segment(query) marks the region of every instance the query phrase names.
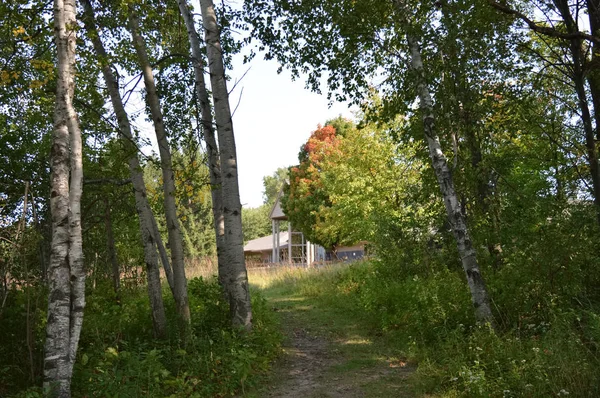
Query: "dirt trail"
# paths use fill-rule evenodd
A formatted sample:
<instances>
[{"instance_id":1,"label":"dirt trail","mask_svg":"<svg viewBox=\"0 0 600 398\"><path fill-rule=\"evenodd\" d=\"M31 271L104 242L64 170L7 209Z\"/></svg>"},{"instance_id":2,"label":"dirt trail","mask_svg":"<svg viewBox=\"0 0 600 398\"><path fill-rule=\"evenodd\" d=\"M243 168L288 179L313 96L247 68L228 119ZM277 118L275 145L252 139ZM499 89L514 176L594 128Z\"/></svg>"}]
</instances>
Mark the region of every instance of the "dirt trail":
<instances>
[{"instance_id":1,"label":"dirt trail","mask_svg":"<svg viewBox=\"0 0 600 398\"><path fill-rule=\"evenodd\" d=\"M298 297L286 298L281 297L270 300L281 317L282 328L286 336L283 347L284 355L274 364L272 381L257 393L256 397L289 398L314 398L411 397L405 378L415 369L403 361L386 352L386 348L369 339L357 324L330 309L321 307L307 299Z\"/></svg>"},{"instance_id":2,"label":"dirt trail","mask_svg":"<svg viewBox=\"0 0 600 398\"><path fill-rule=\"evenodd\" d=\"M344 396L336 393L343 388L337 385L333 392L329 385L324 376L325 370L335 364L335 359L328 350L328 343L322 338L315 336L310 336L304 329L297 329L288 332L288 342L284 348L284 357L276 364L277 380L272 390L267 392L266 397L309 397L326 388L330 391L327 396L335 397Z\"/></svg>"}]
</instances>

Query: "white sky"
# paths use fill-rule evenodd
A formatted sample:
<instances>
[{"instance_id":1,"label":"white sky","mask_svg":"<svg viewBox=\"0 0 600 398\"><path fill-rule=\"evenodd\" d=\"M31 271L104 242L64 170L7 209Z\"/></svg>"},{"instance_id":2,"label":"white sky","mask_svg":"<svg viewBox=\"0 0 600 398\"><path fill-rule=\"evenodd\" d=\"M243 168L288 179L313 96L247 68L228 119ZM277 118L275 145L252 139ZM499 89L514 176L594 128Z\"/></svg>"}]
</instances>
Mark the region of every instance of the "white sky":
<instances>
[{"instance_id":1,"label":"white sky","mask_svg":"<svg viewBox=\"0 0 600 398\"><path fill-rule=\"evenodd\" d=\"M290 74L284 70L281 74L277 74L278 64L274 61L265 61L260 54L251 62L249 71L230 96L230 102L233 110L242 94L241 99L233 118L239 169L239 178L241 202L246 207L256 207L262 205L262 178L273 173L277 168L298 164L298 152L319 123L323 124L326 120L339 116L352 117L351 111L346 104L336 103L329 109L326 96L313 93L304 88L304 80L292 81ZM230 84L232 88L236 77L241 77L249 65L234 65L234 71L229 72L233 78Z\"/></svg>"},{"instance_id":2,"label":"white sky","mask_svg":"<svg viewBox=\"0 0 600 398\"><path fill-rule=\"evenodd\" d=\"M243 64L241 54L234 59L233 70L226 71L231 78L228 84L231 110L235 110L233 118L238 164L240 197L243 207L257 207L262 205L263 177L272 174L280 167L286 167L298 164L298 151L318 125L338 116L353 118L352 111L346 103L334 103L330 108L326 95L318 95L305 88L305 78L292 81L290 73L284 70L281 74L277 74L278 65L277 61L265 61L262 54L258 54L249 64ZM143 132L143 136L150 140L152 146L141 149L146 153L152 151L158 153L155 135L151 124L141 116L135 123ZM145 109L140 97L129 102L130 112ZM241 78L245 75L234 88L235 82Z\"/></svg>"}]
</instances>

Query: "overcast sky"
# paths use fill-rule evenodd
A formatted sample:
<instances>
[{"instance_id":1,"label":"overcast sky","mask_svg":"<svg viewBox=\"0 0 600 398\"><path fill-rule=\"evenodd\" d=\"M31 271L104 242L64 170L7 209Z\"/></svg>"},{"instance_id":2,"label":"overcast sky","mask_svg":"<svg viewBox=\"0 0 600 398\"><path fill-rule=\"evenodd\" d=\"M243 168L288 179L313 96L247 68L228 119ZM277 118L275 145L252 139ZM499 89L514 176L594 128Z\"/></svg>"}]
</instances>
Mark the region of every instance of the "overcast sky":
<instances>
[{"instance_id":1,"label":"overcast sky","mask_svg":"<svg viewBox=\"0 0 600 398\"><path fill-rule=\"evenodd\" d=\"M326 96L313 93L304 88L305 81L292 81L289 73L285 71L277 75L278 64L274 61L266 61L259 55L252 61L249 71L237 86L230 98L232 109L240 101L233 118L239 166L239 177L241 201L244 207L254 207L262 205L262 177L271 174L278 168L297 164L297 157L299 150L319 123L323 124L326 120L339 116L352 117L351 111L346 104L336 103L329 109ZM229 75L234 76L231 87L236 76L240 76L248 69L249 65L236 65Z\"/></svg>"}]
</instances>

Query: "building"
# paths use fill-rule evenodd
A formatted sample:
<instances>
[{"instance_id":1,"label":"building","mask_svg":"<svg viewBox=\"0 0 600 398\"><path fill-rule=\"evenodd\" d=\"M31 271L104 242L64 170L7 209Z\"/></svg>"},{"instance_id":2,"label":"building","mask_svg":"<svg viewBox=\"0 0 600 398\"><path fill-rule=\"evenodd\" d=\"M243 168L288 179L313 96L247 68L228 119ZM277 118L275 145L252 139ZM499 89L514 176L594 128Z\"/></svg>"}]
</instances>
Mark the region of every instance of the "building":
<instances>
[{"instance_id":1,"label":"building","mask_svg":"<svg viewBox=\"0 0 600 398\"><path fill-rule=\"evenodd\" d=\"M315 263L340 260L350 261L359 259L364 256L365 243L361 242L352 246L337 247L335 252L327 251L321 246L307 241L303 233L299 231L295 231L281 207L282 188L279 193L269 215L272 222L272 235L258 238L248 242L243 248L247 263L270 263L311 266Z\"/></svg>"},{"instance_id":2,"label":"building","mask_svg":"<svg viewBox=\"0 0 600 398\"><path fill-rule=\"evenodd\" d=\"M252 240L246 243L244 250L245 257L247 262L256 263L277 263L281 261L281 259L277 261L273 261L273 244L274 240L272 235L266 236ZM279 237L274 241L278 241L280 246L279 251L284 253L288 246L288 232L281 232Z\"/></svg>"}]
</instances>

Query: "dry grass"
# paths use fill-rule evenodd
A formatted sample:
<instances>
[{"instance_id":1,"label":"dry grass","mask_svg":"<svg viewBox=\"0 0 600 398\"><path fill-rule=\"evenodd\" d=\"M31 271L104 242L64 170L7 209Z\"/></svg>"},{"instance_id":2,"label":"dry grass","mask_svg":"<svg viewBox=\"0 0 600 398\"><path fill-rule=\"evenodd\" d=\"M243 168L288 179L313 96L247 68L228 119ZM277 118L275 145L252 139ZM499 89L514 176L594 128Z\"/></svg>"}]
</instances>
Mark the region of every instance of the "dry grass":
<instances>
[{"instance_id":1,"label":"dry grass","mask_svg":"<svg viewBox=\"0 0 600 398\"><path fill-rule=\"evenodd\" d=\"M332 270L338 269L345 263L341 262L327 264L309 267L303 266L277 265L273 265L265 267L249 268L248 271L248 275L250 284L262 289L270 287L274 284L284 282L284 281L291 282L296 281L311 276L325 273L330 274Z\"/></svg>"},{"instance_id":2,"label":"dry grass","mask_svg":"<svg viewBox=\"0 0 600 398\"><path fill-rule=\"evenodd\" d=\"M312 275L322 273L329 273L331 270L339 268L343 262L331 262L315 264L309 268L304 265L283 265L275 263L253 263L247 262L247 269L250 284L261 289L270 287L275 283L300 279ZM186 276L188 280L198 277L206 279L218 275L217 261L216 257L201 257L199 258L191 258L185 259L185 264ZM129 279L135 280L141 283L145 283L143 276L141 267L132 274ZM166 280L163 268L161 266L160 271L162 280Z\"/></svg>"},{"instance_id":3,"label":"dry grass","mask_svg":"<svg viewBox=\"0 0 600 398\"><path fill-rule=\"evenodd\" d=\"M261 289L267 288L273 284L273 283L281 281L302 273L306 273L311 272L311 269L286 265L273 265L275 266L250 268L248 272L249 283Z\"/></svg>"},{"instance_id":4,"label":"dry grass","mask_svg":"<svg viewBox=\"0 0 600 398\"><path fill-rule=\"evenodd\" d=\"M206 279L218 274L217 263L216 257L203 257L199 258L195 258L185 259L186 278L191 279L198 277Z\"/></svg>"},{"instance_id":5,"label":"dry grass","mask_svg":"<svg viewBox=\"0 0 600 398\"><path fill-rule=\"evenodd\" d=\"M268 288L274 284L286 281L290 282L296 280L302 279L312 275L323 273L330 273L333 269L338 269L344 262L328 262L321 264L315 264L309 268L304 265L283 265L275 263L247 263L247 267L249 282L254 286L261 289ZM186 276L188 280L199 277L206 279L218 275L217 261L216 257L200 257L198 258L189 258L185 259L185 264ZM122 276L122 283L128 286L141 286L145 284L145 275L142 267L131 267ZM164 269L161 265L160 270L161 280L166 281Z\"/></svg>"}]
</instances>

